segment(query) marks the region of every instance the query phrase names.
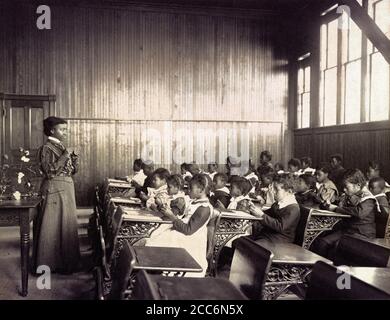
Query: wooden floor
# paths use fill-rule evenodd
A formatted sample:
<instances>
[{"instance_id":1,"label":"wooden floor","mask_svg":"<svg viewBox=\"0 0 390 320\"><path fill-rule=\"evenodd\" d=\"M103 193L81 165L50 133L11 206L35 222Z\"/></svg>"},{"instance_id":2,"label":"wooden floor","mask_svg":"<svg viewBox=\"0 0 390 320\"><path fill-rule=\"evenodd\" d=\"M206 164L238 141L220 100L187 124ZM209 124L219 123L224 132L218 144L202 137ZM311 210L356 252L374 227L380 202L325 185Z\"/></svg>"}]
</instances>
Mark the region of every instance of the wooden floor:
<instances>
[{"instance_id":1,"label":"wooden floor","mask_svg":"<svg viewBox=\"0 0 390 320\"><path fill-rule=\"evenodd\" d=\"M36 285L37 281L37 277L29 275L29 295L25 298L18 295L18 290L20 286L20 260L19 237L19 227L0 227L0 300L79 300L94 299L95 284L92 273L88 272L91 266L90 257L90 245L88 241L86 228L89 216L92 212L92 209L78 209L79 234L82 257L85 271L70 275L65 275L51 274L51 290L39 290Z\"/></svg>"}]
</instances>

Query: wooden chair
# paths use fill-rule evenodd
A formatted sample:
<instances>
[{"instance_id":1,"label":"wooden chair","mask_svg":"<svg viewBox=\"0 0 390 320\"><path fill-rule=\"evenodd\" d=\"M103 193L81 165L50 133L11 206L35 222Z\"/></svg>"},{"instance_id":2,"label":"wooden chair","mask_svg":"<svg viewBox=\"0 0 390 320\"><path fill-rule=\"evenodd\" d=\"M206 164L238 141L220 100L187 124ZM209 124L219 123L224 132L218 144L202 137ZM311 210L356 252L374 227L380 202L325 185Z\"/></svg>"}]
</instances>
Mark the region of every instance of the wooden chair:
<instances>
[{"instance_id":1,"label":"wooden chair","mask_svg":"<svg viewBox=\"0 0 390 320\"><path fill-rule=\"evenodd\" d=\"M345 235L341 239L336 249L334 264L337 265L358 266L361 267L387 267L390 255L390 249L382 246L378 246L363 239Z\"/></svg>"},{"instance_id":2,"label":"wooden chair","mask_svg":"<svg viewBox=\"0 0 390 320\"><path fill-rule=\"evenodd\" d=\"M255 242L247 237L242 237L233 241L234 254L230 272L229 279L241 292L245 294L248 299L253 300L257 300L262 299L262 297L265 281L271 265L273 254L268 250L259 245Z\"/></svg>"},{"instance_id":3,"label":"wooden chair","mask_svg":"<svg viewBox=\"0 0 390 320\"><path fill-rule=\"evenodd\" d=\"M390 216L383 206L380 206L381 211L376 213L375 219L376 225L376 237L379 238L383 238L390 239Z\"/></svg>"},{"instance_id":4,"label":"wooden chair","mask_svg":"<svg viewBox=\"0 0 390 320\"><path fill-rule=\"evenodd\" d=\"M342 276L342 272L332 265L319 261L314 266L311 276L305 299L308 300L389 300L390 296L379 289L351 275L350 276L350 288L339 288L340 284L340 277Z\"/></svg>"},{"instance_id":5,"label":"wooden chair","mask_svg":"<svg viewBox=\"0 0 390 320\"><path fill-rule=\"evenodd\" d=\"M121 300L130 298L134 287L136 274L141 270L143 270L160 273L167 272L172 272L176 275L184 276L186 272L201 272L202 268L191 256L185 249L181 248L151 247L133 247L126 241L124 241L118 257L112 270L112 285L111 290L107 298L111 300Z\"/></svg>"},{"instance_id":6,"label":"wooden chair","mask_svg":"<svg viewBox=\"0 0 390 320\"><path fill-rule=\"evenodd\" d=\"M154 275L148 274L145 270L141 270L137 273L136 280L136 284L133 291L132 300L247 300L245 296L229 281L225 279L215 278L188 278L166 277L158 275Z\"/></svg>"}]
</instances>

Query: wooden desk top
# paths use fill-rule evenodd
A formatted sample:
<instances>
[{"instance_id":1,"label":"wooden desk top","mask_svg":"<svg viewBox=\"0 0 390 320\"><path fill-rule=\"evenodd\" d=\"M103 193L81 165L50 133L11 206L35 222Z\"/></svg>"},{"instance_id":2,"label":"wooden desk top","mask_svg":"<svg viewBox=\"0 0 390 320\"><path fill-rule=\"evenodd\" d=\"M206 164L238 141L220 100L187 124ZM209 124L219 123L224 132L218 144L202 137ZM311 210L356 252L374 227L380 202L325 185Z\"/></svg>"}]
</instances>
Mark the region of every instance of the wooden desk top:
<instances>
[{"instance_id":1,"label":"wooden desk top","mask_svg":"<svg viewBox=\"0 0 390 320\"><path fill-rule=\"evenodd\" d=\"M187 251L183 248L152 247L139 247L135 246L133 248L136 254L137 262L136 269L153 270L160 270L178 272L202 272L202 268Z\"/></svg>"},{"instance_id":2,"label":"wooden desk top","mask_svg":"<svg viewBox=\"0 0 390 320\"><path fill-rule=\"evenodd\" d=\"M11 209L24 208L22 209L29 208L35 208L39 205L42 200L41 198L34 198L32 199L10 200L4 200L0 201L0 209Z\"/></svg>"},{"instance_id":3,"label":"wooden desk top","mask_svg":"<svg viewBox=\"0 0 390 320\"><path fill-rule=\"evenodd\" d=\"M237 219L256 220L261 220L261 218L257 217L254 216L248 213L242 211L232 210L227 210L229 209L222 210L216 209L214 210L219 210L221 213L221 218Z\"/></svg>"},{"instance_id":4,"label":"wooden desk top","mask_svg":"<svg viewBox=\"0 0 390 320\"><path fill-rule=\"evenodd\" d=\"M141 200L137 198L133 198L117 197L111 197L110 200L111 201L115 203L131 204L134 205L141 205L142 203L142 201Z\"/></svg>"},{"instance_id":5,"label":"wooden desk top","mask_svg":"<svg viewBox=\"0 0 390 320\"><path fill-rule=\"evenodd\" d=\"M363 240L377 245L382 246L386 248L389 248L390 250L390 239L376 238L374 239L365 239Z\"/></svg>"},{"instance_id":6,"label":"wooden desk top","mask_svg":"<svg viewBox=\"0 0 390 320\"><path fill-rule=\"evenodd\" d=\"M120 206L120 207L123 211L123 221L145 222L152 222L164 224L172 224L172 221L165 217L162 213L158 212L156 212L146 209L133 208L125 207Z\"/></svg>"},{"instance_id":7,"label":"wooden desk top","mask_svg":"<svg viewBox=\"0 0 390 320\"><path fill-rule=\"evenodd\" d=\"M342 270L367 283L383 291L390 295L390 268L386 268L364 267L336 267Z\"/></svg>"},{"instance_id":8,"label":"wooden desk top","mask_svg":"<svg viewBox=\"0 0 390 320\"><path fill-rule=\"evenodd\" d=\"M344 214L342 214L331 211L316 209L311 209L311 215L314 216L334 217L343 218L350 218L351 216Z\"/></svg>"},{"instance_id":9,"label":"wooden desk top","mask_svg":"<svg viewBox=\"0 0 390 320\"><path fill-rule=\"evenodd\" d=\"M272 263L284 263L306 265L312 265L318 261L322 261L331 264L333 263L331 261L323 257L312 252L297 245L290 243L275 243L265 242L260 245L273 253Z\"/></svg>"},{"instance_id":10,"label":"wooden desk top","mask_svg":"<svg viewBox=\"0 0 390 320\"><path fill-rule=\"evenodd\" d=\"M225 279L215 278L197 278L175 277L165 277L152 275L151 277L157 286L157 289L162 299L165 297L171 300L247 300L246 298L232 283Z\"/></svg>"}]
</instances>

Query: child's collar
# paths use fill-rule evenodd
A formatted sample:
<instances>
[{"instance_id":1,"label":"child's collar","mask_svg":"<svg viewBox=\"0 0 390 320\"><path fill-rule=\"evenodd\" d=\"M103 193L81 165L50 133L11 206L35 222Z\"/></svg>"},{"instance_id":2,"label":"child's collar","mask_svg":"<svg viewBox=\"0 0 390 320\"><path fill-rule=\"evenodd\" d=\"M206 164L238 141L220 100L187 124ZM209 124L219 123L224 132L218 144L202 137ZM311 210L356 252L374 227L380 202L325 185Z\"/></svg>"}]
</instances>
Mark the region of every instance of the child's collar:
<instances>
[{"instance_id":1,"label":"child's collar","mask_svg":"<svg viewBox=\"0 0 390 320\"><path fill-rule=\"evenodd\" d=\"M229 194L230 194L230 191L226 186L215 190L215 193L217 191L221 191L226 193Z\"/></svg>"},{"instance_id":2,"label":"child's collar","mask_svg":"<svg viewBox=\"0 0 390 320\"><path fill-rule=\"evenodd\" d=\"M278 202L279 209L285 208L286 207L292 204L297 204L296 198L295 198L294 194L289 194L289 195L285 197L285 198Z\"/></svg>"},{"instance_id":3,"label":"child's collar","mask_svg":"<svg viewBox=\"0 0 390 320\"><path fill-rule=\"evenodd\" d=\"M376 198L383 196L383 197L387 197L385 193L384 192L373 196Z\"/></svg>"}]
</instances>

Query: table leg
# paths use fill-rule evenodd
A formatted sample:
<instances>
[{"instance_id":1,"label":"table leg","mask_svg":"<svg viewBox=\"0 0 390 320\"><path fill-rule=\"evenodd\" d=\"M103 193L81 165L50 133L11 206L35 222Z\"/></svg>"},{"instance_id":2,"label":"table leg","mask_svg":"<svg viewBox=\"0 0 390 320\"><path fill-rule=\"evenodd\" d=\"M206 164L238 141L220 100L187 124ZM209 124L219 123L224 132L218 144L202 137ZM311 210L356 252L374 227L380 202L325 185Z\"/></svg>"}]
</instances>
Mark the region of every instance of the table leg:
<instances>
[{"instance_id":1,"label":"table leg","mask_svg":"<svg viewBox=\"0 0 390 320\"><path fill-rule=\"evenodd\" d=\"M30 232L30 224L29 213L24 212L20 212L20 235L21 257L21 269L22 285L22 289L20 295L25 297L28 293L28 278L29 266Z\"/></svg>"}]
</instances>

